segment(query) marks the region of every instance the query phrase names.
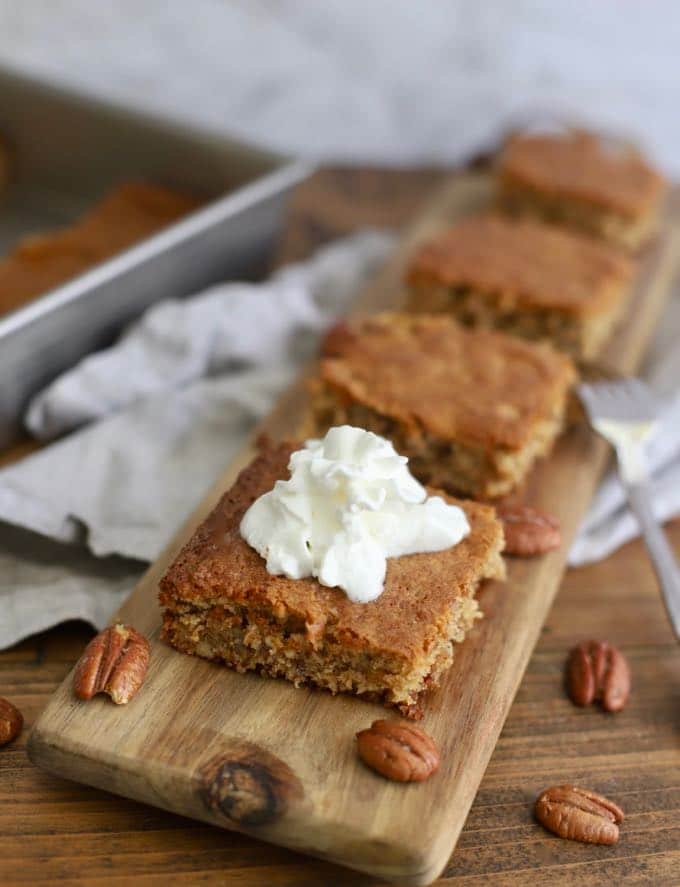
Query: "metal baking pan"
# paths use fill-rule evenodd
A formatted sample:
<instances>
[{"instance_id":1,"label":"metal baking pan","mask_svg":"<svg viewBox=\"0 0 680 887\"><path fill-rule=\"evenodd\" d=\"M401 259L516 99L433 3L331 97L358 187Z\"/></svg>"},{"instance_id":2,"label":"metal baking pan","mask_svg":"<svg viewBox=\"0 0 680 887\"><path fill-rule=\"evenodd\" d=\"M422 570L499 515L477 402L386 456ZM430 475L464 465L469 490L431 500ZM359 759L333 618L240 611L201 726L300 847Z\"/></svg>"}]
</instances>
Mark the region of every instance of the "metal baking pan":
<instances>
[{"instance_id":1,"label":"metal baking pan","mask_svg":"<svg viewBox=\"0 0 680 887\"><path fill-rule=\"evenodd\" d=\"M215 282L237 276L250 276L265 260L281 224L287 191L311 172L311 167L217 134L148 116L42 83L0 67L0 133L12 152L11 182L0 195L0 253L6 252L21 236L70 223L100 199L109 190L121 181L142 179L207 195L210 202L194 213L0 319L0 447L9 443L19 434L21 417L29 397L58 373L89 352L108 344L120 328L156 300L185 296Z\"/></svg>"}]
</instances>

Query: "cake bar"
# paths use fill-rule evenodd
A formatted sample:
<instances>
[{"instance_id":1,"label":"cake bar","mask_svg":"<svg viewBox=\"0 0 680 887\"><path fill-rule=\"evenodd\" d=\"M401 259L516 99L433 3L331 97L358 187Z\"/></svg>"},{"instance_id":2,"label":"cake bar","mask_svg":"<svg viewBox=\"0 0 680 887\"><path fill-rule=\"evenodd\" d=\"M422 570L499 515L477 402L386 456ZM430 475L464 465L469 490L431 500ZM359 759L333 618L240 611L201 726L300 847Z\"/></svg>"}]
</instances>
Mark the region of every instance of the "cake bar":
<instances>
[{"instance_id":1,"label":"cake bar","mask_svg":"<svg viewBox=\"0 0 680 887\"><path fill-rule=\"evenodd\" d=\"M514 213L531 213L547 221L567 225L627 248L637 248L648 239L656 226L660 204L665 192L665 182L631 146L581 131L571 131L562 133L518 135L509 140L499 159L496 178L498 203L504 209Z\"/></svg>"},{"instance_id":2,"label":"cake bar","mask_svg":"<svg viewBox=\"0 0 680 887\"><path fill-rule=\"evenodd\" d=\"M474 497L496 497L507 493L520 483L538 457L547 453L562 428L568 392L575 375L571 359L547 346L488 330L468 330L446 315L384 314L347 323L327 337L318 377L311 381L313 433L320 435L333 426L350 423L389 438L398 452L409 457L409 469L421 482Z\"/></svg>"},{"instance_id":3,"label":"cake bar","mask_svg":"<svg viewBox=\"0 0 680 887\"><path fill-rule=\"evenodd\" d=\"M463 324L475 327L492 327L530 339L546 339L578 359L595 357L610 335L626 306L633 269L633 263L617 249L588 237L528 219L513 220L493 215L482 215L465 219L428 242L416 251L407 269L407 282L409 289L408 311L417 312L445 312L453 315Z\"/></svg>"},{"instance_id":4,"label":"cake bar","mask_svg":"<svg viewBox=\"0 0 680 887\"><path fill-rule=\"evenodd\" d=\"M289 475L287 465L294 446L266 444L187 543L160 582L164 640L182 652L222 662L240 672L255 671L267 676L284 678L299 686L308 684L335 692L351 693L398 708L405 716L418 717L422 712L423 694L436 686L452 662L454 645L462 641L480 612L474 595L482 579L503 577L503 529L490 506L450 499L465 510L472 532L458 546L436 553L412 555L389 559L383 594L372 603L352 603L341 589L321 586L314 578L294 580L268 574L263 558L240 536L239 525L244 513L253 501Z\"/></svg>"}]
</instances>

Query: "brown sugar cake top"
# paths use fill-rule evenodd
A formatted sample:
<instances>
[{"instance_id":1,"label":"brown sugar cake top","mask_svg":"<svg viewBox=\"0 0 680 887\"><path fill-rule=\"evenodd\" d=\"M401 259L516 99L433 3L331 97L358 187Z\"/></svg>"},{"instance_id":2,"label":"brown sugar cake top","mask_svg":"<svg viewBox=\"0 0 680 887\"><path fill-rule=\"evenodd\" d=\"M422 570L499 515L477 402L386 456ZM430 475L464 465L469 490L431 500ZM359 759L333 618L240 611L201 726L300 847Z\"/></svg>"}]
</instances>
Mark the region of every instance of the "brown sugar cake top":
<instances>
[{"instance_id":1,"label":"brown sugar cake top","mask_svg":"<svg viewBox=\"0 0 680 887\"><path fill-rule=\"evenodd\" d=\"M505 306L552 309L580 315L590 315L606 309L620 298L632 275L633 263L614 248L585 236L528 219L511 220L492 215L482 215L465 219L425 244L417 251L408 268L407 278L410 285L429 284L476 289L500 294Z\"/></svg>"},{"instance_id":2,"label":"brown sugar cake top","mask_svg":"<svg viewBox=\"0 0 680 887\"><path fill-rule=\"evenodd\" d=\"M335 634L348 648L390 651L414 658L424 653L430 640L440 634L450 612L451 604L464 593L465 587L479 580L492 552L497 550L502 529L491 507L439 495L464 508L472 529L469 535L455 547L443 551L389 559L383 594L371 603L352 603L341 589L324 587L311 578L293 580L268 574L263 558L240 536L239 527L242 516L255 499L272 488L276 480L289 478L287 466L291 452L298 447L288 444L274 446L268 445L243 472L183 549L161 582L161 605L181 601L209 607L228 602L241 603L248 611L248 618L256 621L261 613L270 613L319 629L332 624Z\"/></svg>"},{"instance_id":3,"label":"brown sugar cake top","mask_svg":"<svg viewBox=\"0 0 680 887\"><path fill-rule=\"evenodd\" d=\"M350 324L334 353L321 360L321 378L346 394L350 398L398 421L415 434L426 431L445 441L454 440L489 447L521 448L533 434L536 421L550 415L573 379L573 366L570 359L547 345L527 341L490 330L464 328L448 315L383 314Z\"/></svg>"},{"instance_id":4,"label":"brown sugar cake top","mask_svg":"<svg viewBox=\"0 0 680 887\"><path fill-rule=\"evenodd\" d=\"M576 198L632 218L644 215L656 204L664 190L664 180L634 149L582 131L571 131L567 133L522 135L511 138L504 149L499 162L500 175L557 197Z\"/></svg>"}]
</instances>

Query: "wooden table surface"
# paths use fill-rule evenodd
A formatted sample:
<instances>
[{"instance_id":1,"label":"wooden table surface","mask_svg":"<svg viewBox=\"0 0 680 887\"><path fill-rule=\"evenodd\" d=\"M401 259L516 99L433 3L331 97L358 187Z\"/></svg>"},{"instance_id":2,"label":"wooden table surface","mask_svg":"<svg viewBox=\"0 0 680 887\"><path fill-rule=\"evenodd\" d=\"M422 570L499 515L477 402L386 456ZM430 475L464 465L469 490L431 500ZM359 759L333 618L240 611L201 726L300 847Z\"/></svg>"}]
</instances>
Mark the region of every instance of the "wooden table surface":
<instances>
[{"instance_id":1,"label":"wooden table surface","mask_svg":"<svg viewBox=\"0 0 680 887\"><path fill-rule=\"evenodd\" d=\"M529 666L455 852L439 884L596 885L607 883L680 885L680 651L667 624L651 568L638 540L601 563L568 573ZM46 700L71 667L92 632L83 624L71 623L36 636L0 654L0 693L21 707L27 721L21 739L0 750L0 885L27 884L221 884L299 887L306 885L376 885L377 881L298 854L49 776L31 765L24 752L27 733ZM445 175L436 171L332 170L321 171L297 190L277 263L305 256L317 244L365 225L399 225L408 219L425 196ZM533 794L526 789L527 772L546 785L572 781L605 793L624 807L627 815L619 844L607 848L562 841L543 831L532 819ZM631 661L634 683L632 699L624 712L615 716L572 706L562 690L563 661L573 643L589 637L605 638L622 647ZM27 444L0 455L0 462L22 457L32 446ZM680 519L667 527L680 553Z\"/></svg>"}]
</instances>

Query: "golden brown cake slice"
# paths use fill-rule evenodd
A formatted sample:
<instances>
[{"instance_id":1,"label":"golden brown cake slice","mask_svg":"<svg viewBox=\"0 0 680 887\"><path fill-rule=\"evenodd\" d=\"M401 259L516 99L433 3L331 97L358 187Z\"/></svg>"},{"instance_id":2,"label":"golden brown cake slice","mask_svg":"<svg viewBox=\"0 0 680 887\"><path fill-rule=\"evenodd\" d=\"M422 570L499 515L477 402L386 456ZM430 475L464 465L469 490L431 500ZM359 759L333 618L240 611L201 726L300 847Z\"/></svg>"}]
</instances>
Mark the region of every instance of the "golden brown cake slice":
<instances>
[{"instance_id":1,"label":"golden brown cake slice","mask_svg":"<svg viewBox=\"0 0 680 887\"><path fill-rule=\"evenodd\" d=\"M492 327L530 339L545 339L577 358L593 358L606 341L625 308L634 267L631 261L614 248L585 236L526 219L512 221L492 214L465 219L425 244L415 253L407 270L409 293L408 310L415 312L444 312L452 315L465 325L476 327Z\"/></svg>"},{"instance_id":2,"label":"golden brown cake slice","mask_svg":"<svg viewBox=\"0 0 680 887\"><path fill-rule=\"evenodd\" d=\"M348 424L364 428L390 439L397 451L409 457L409 468L422 483L477 497L497 497L510 491L523 479L536 459L548 452L562 428L568 392L574 377L572 361L547 345L532 343L494 331L465 329L449 317L438 315L385 314L345 324L328 335L318 378L311 383L314 433L322 434L331 426Z\"/></svg>"},{"instance_id":3,"label":"golden brown cake slice","mask_svg":"<svg viewBox=\"0 0 680 887\"><path fill-rule=\"evenodd\" d=\"M498 201L503 208L511 212L535 214L547 221L568 225L627 248L635 248L642 244L654 230L665 188L664 179L630 146L581 131L567 131L563 133L519 135L509 140L499 160L496 179Z\"/></svg>"},{"instance_id":4,"label":"golden brown cake slice","mask_svg":"<svg viewBox=\"0 0 680 887\"><path fill-rule=\"evenodd\" d=\"M314 579L292 579L268 574L263 558L240 536L239 525L244 514L253 501L289 475L287 466L293 446L284 444L266 447L244 471L180 553L160 582L160 601L163 611L163 638L179 651L223 662L241 672L252 670L291 681L297 686L309 684L336 692L357 694L399 708L405 715L419 716L424 692L437 686L441 676L452 663L454 644L461 642L480 613L474 595L483 578L503 578L503 531L492 507L461 501L472 530L462 542L448 550L389 559L383 594L371 603L353 603L341 589L322 586Z\"/></svg>"},{"instance_id":5,"label":"golden brown cake slice","mask_svg":"<svg viewBox=\"0 0 680 887\"><path fill-rule=\"evenodd\" d=\"M131 182L120 185L72 226L43 234L32 235L23 239L6 257L0 259L0 315L21 305L81 273L174 222L201 205L194 197L152 184Z\"/></svg>"}]
</instances>

